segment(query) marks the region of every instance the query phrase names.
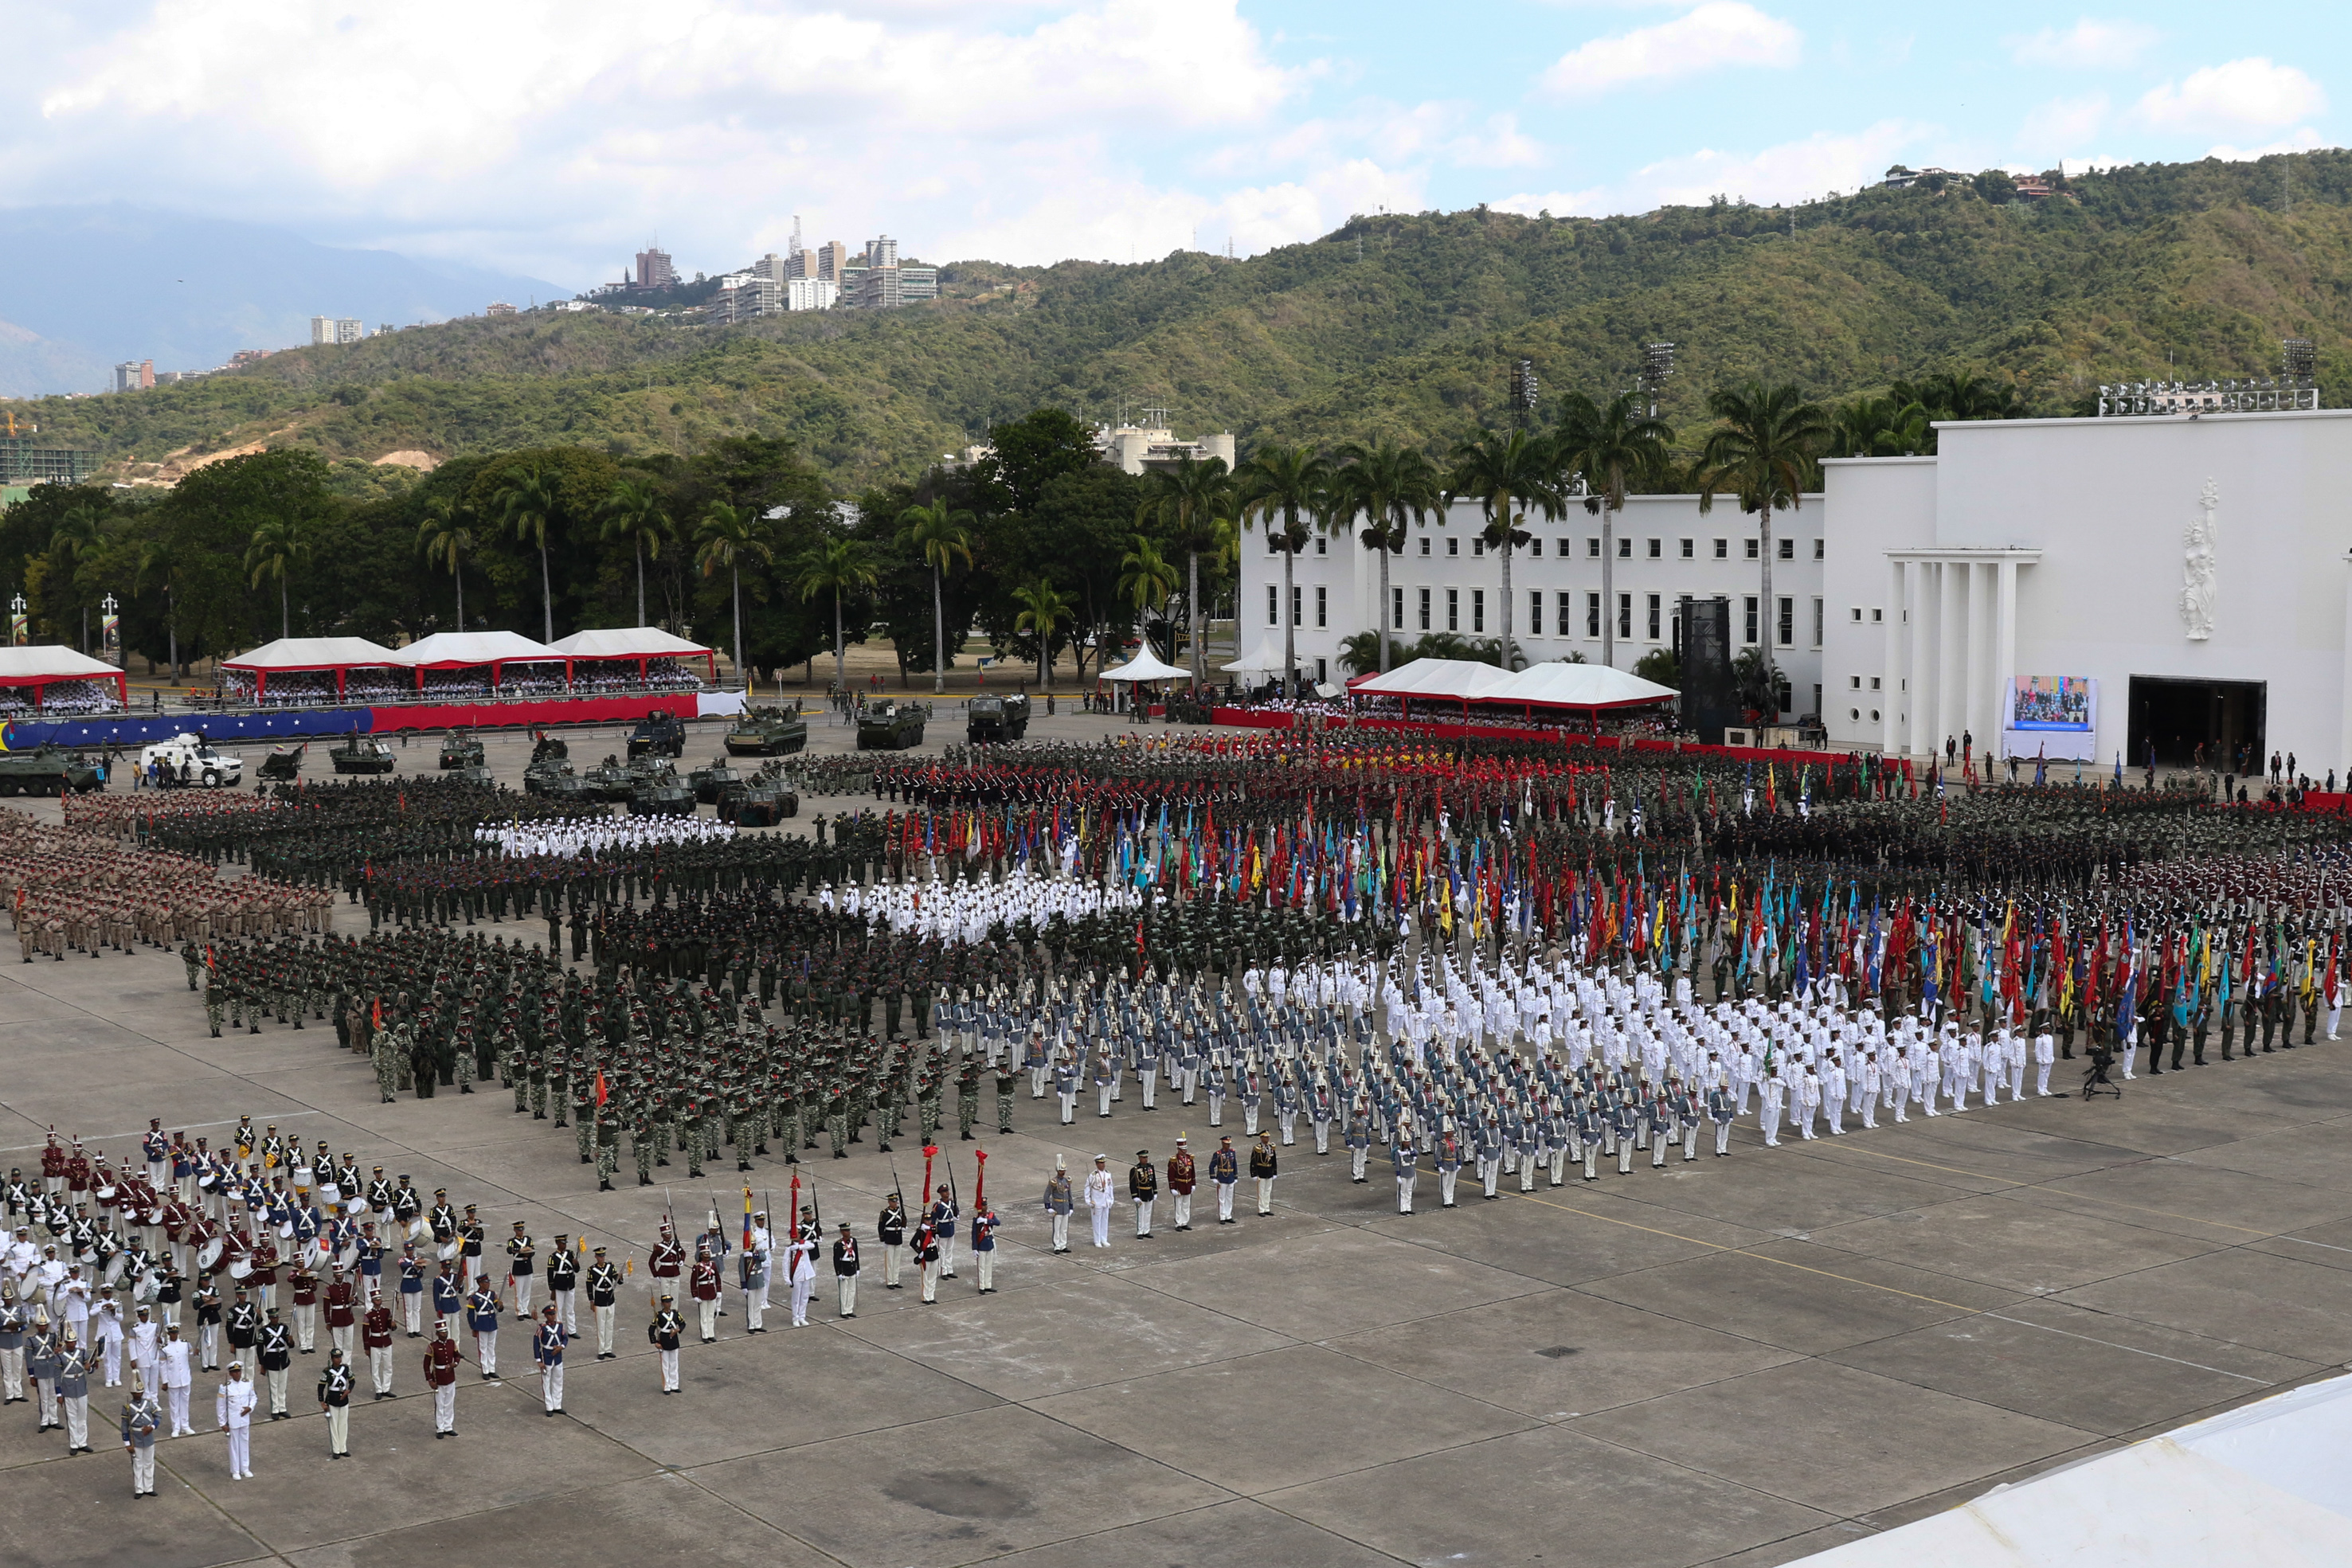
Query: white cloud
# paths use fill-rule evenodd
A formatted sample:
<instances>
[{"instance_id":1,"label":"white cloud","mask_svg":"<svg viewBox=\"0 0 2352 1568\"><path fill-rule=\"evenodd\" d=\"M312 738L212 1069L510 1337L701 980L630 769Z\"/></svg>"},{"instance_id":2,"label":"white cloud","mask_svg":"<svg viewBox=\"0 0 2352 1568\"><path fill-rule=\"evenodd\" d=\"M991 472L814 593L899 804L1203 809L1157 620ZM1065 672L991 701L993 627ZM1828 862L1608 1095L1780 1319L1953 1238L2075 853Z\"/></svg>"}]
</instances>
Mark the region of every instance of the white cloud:
<instances>
[{"instance_id":1,"label":"white cloud","mask_svg":"<svg viewBox=\"0 0 2352 1568\"><path fill-rule=\"evenodd\" d=\"M2219 132L2273 130L2290 126L2325 110L2326 94L2311 78L2294 67L2278 65L2263 57L2252 57L2195 71L2179 83L2163 83L2142 97L2137 108L2141 119L2154 128L2195 132Z\"/></svg>"},{"instance_id":2,"label":"white cloud","mask_svg":"<svg viewBox=\"0 0 2352 1568\"><path fill-rule=\"evenodd\" d=\"M1660 161L1637 170L1624 183L1584 191L1517 194L1496 204L1527 214L1546 206L1555 213L1601 215L1644 212L1662 205L1702 205L1717 193L1763 205L1823 196L1832 192L1851 193L1883 179L1885 169L1931 133L1927 127L1889 119L1851 134L1823 133L1746 154L1705 150Z\"/></svg>"},{"instance_id":3,"label":"white cloud","mask_svg":"<svg viewBox=\"0 0 2352 1568\"><path fill-rule=\"evenodd\" d=\"M2081 143L2096 135L2108 120L2110 102L2103 93L2082 98L2052 99L2028 113L2017 139L2018 145L2038 157Z\"/></svg>"},{"instance_id":4,"label":"white cloud","mask_svg":"<svg viewBox=\"0 0 2352 1568\"><path fill-rule=\"evenodd\" d=\"M1542 85L1559 93L1598 92L1632 82L1669 80L1727 66L1791 67L1801 58L1801 37L1795 26L1739 0L1709 0L1674 20L1586 43L1565 56L1545 73Z\"/></svg>"},{"instance_id":5,"label":"white cloud","mask_svg":"<svg viewBox=\"0 0 2352 1568\"><path fill-rule=\"evenodd\" d=\"M2226 161L2252 161L2273 155L2310 151L2329 145L2315 128L2304 127L2265 145L2245 148L2226 144L2215 145L2209 150L2207 156Z\"/></svg>"},{"instance_id":6,"label":"white cloud","mask_svg":"<svg viewBox=\"0 0 2352 1568\"><path fill-rule=\"evenodd\" d=\"M0 100L0 143L21 200L154 200L321 228L413 250L462 254L567 277L607 276L619 256L657 228L684 263L714 270L778 239L799 210L814 239L888 231L927 258L987 253L1014 262L1126 253L1130 234L1179 245L1222 198L1193 193L1191 141L1280 130L1319 67L1278 64L1234 0L1055 0L949 5L942 0L675 0L651 6L635 0L416 0L397 10L360 11L343 0L158 0L151 11L122 24L96 20ZM1282 213L1311 225L1360 174L1361 147L1339 145L1271 184L1264 163L1241 169L1234 225L1286 242L1315 231L1276 232Z\"/></svg>"},{"instance_id":7,"label":"white cloud","mask_svg":"<svg viewBox=\"0 0 2352 1568\"><path fill-rule=\"evenodd\" d=\"M2032 35L2011 41L2012 56L2020 64L2064 67L2111 68L2130 66L2163 36L2153 26L2133 21L2083 18L2067 29L2046 27Z\"/></svg>"}]
</instances>

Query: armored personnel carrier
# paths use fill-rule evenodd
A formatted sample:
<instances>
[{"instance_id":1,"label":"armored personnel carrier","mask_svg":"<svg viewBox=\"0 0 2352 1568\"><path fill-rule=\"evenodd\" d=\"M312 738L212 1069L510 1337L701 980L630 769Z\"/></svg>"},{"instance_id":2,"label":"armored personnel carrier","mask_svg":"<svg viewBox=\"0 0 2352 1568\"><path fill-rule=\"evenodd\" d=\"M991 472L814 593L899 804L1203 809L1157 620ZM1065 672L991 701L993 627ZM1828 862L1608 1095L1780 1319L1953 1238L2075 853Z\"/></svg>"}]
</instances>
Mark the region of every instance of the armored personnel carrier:
<instances>
[{"instance_id":1,"label":"armored personnel carrier","mask_svg":"<svg viewBox=\"0 0 2352 1568\"><path fill-rule=\"evenodd\" d=\"M476 736L462 730L452 730L445 737L439 750L438 766L444 771L486 764L486 753L483 742Z\"/></svg>"},{"instance_id":2,"label":"armored personnel carrier","mask_svg":"<svg viewBox=\"0 0 2352 1568\"><path fill-rule=\"evenodd\" d=\"M866 706L858 722L856 746L859 750L877 749L902 750L921 745L929 711L927 705L893 701Z\"/></svg>"},{"instance_id":3,"label":"armored personnel carrier","mask_svg":"<svg viewBox=\"0 0 2352 1568\"><path fill-rule=\"evenodd\" d=\"M737 719L726 734L724 744L728 753L738 756L774 756L798 753L805 747L808 731L805 718L798 713L774 707L752 708Z\"/></svg>"},{"instance_id":4,"label":"armored personnel carrier","mask_svg":"<svg viewBox=\"0 0 2352 1568\"><path fill-rule=\"evenodd\" d=\"M60 796L68 792L84 793L102 788L100 773L79 753L70 753L60 747L46 745L31 749L0 754L0 795Z\"/></svg>"},{"instance_id":5,"label":"armored personnel carrier","mask_svg":"<svg viewBox=\"0 0 2352 1568\"><path fill-rule=\"evenodd\" d=\"M652 711L638 722L627 740L626 756L633 758L653 754L675 758L682 756L685 747L686 735L684 724L675 713L664 709Z\"/></svg>"},{"instance_id":6,"label":"armored personnel carrier","mask_svg":"<svg viewBox=\"0 0 2352 1568\"><path fill-rule=\"evenodd\" d=\"M397 759L387 742L373 736L362 736L355 729L328 753L334 770L337 775L382 775L395 772Z\"/></svg>"}]
</instances>

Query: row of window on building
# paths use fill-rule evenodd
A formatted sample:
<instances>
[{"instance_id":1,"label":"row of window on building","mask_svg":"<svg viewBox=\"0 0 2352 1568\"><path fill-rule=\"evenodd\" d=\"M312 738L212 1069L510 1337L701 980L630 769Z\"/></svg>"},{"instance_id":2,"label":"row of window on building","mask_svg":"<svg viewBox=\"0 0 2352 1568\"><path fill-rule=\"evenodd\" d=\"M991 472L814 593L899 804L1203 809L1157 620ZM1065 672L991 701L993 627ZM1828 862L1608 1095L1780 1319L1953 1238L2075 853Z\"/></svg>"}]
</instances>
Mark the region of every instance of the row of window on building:
<instances>
[{"instance_id":1,"label":"row of window on building","mask_svg":"<svg viewBox=\"0 0 2352 1568\"><path fill-rule=\"evenodd\" d=\"M1391 587L1391 630L1486 634L1487 591L1482 588L1410 589ZM1672 619L1665 594L1617 593L1615 638L1633 642L1638 607L1643 638L1653 643L1664 643ZM1799 599L1794 596L1776 596L1772 629L1775 646L1794 648L1799 629ZM1580 598L1574 590L1552 592L1553 638L1575 638ZM1603 594L1587 590L1581 595L1582 637L1592 641L1602 638ZM1529 591L1527 620L1520 635L1545 637L1547 591ZM1743 597L1743 644L1758 644L1761 632L1761 596ZM1326 585L1313 586L1313 627L1328 628L1329 591ZM1823 600L1811 600L1811 645L1821 647L1825 633ZM1291 625L1304 627L1307 585L1291 588ZM1280 626L1280 586L1266 585L1266 625ZM1437 625L1439 595L1443 594L1443 627ZM1464 598L1467 591L1468 624L1464 624Z\"/></svg>"},{"instance_id":2,"label":"row of window on building","mask_svg":"<svg viewBox=\"0 0 2352 1568\"><path fill-rule=\"evenodd\" d=\"M1776 559L1796 561L1799 540L1784 537L1776 541ZM1664 559L1664 539L1653 538L1643 541L1646 547L1640 559ZM1712 540L1712 559L1730 560L1730 538L1718 538ZM1637 559L1633 538L1621 538L1616 540L1618 559ZM1678 541L1680 559L1697 560L1696 539L1683 538ZM1463 535L1446 535L1444 555L1458 558L1462 553ZM1587 537L1586 558L1599 560L1604 553L1600 537ZM1744 559L1756 561L1761 559L1759 539L1744 539ZM1544 557L1544 540L1539 537L1530 539L1523 553L1537 559ZM1434 556L1433 538L1425 534L1419 538L1419 556ZM1486 554L1483 538L1471 536L1469 551L1474 558ZM1269 531L1266 552L1271 556L1281 553L1280 537ZM1317 536L1312 553L1328 555L1328 537ZM1811 540L1811 559L1824 559L1824 540ZM1570 540L1556 541L1556 554L1566 559Z\"/></svg>"}]
</instances>

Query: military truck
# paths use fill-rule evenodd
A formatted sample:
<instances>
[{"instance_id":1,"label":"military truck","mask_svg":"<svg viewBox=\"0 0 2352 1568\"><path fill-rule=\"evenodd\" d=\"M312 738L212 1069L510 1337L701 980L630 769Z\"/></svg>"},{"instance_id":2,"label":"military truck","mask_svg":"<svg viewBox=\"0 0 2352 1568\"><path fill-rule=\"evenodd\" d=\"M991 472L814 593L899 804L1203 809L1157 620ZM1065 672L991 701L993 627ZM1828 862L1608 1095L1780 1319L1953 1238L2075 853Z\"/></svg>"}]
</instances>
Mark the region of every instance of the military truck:
<instances>
[{"instance_id":1,"label":"military truck","mask_svg":"<svg viewBox=\"0 0 2352 1568\"><path fill-rule=\"evenodd\" d=\"M627 740L626 755L632 758L651 755L664 756L674 758L681 757L685 748L686 734L684 724L674 712L662 709L650 712L638 722Z\"/></svg>"},{"instance_id":2,"label":"military truck","mask_svg":"<svg viewBox=\"0 0 2352 1568\"><path fill-rule=\"evenodd\" d=\"M483 743L478 737L465 731L452 729L445 737L439 749L438 767L444 771L486 764L486 750Z\"/></svg>"},{"instance_id":3,"label":"military truck","mask_svg":"<svg viewBox=\"0 0 2352 1568\"><path fill-rule=\"evenodd\" d=\"M740 780L741 776L725 757L719 757L706 767L691 770L688 781L698 803L716 805L726 789Z\"/></svg>"},{"instance_id":4,"label":"military truck","mask_svg":"<svg viewBox=\"0 0 2352 1568\"><path fill-rule=\"evenodd\" d=\"M775 707L752 708L738 718L726 734L724 744L728 753L739 756L775 756L800 753L806 745L808 732L805 718L798 713Z\"/></svg>"},{"instance_id":5,"label":"military truck","mask_svg":"<svg viewBox=\"0 0 2352 1568\"><path fill-rule=\"evenodd\" d=\"M269 782L289 782L298 779L307 750L307 743L290 743L275 746L262 760L257 771L257 789L265 788Z\"/></svg>"},{"instance_id":6,"label":"military truck","mask_svg":"<svg viewBox=\"0 0 2352 1568\"><path fill-rule=\"evenodd\" d=\"M34 748L0 754L0 795L60 796L69 791L79 794L102 788L100 772L79 753L70 753L56 746L45 745Z\"/></svg>"},{"instance_id":7,"label":"military truck","mask_svg":"<svg viewBox=\"0 0 2352 1568\"><path fill-rule=\"evenodd\" d=\"M921 745L924 737L924 728L930 713L927 705L893 701L867 706L858 720L856 747L860 750L877 749L902 750Z\"/></svg>"},{"instance_id":8,"label":"military truck","mask_svg":"<svg viewBox=\"0 0 2352 1568\"><path fill-rule=\"evenodd\" d=\"M1026 694L1008 695L983 695L974 697L968 706L967 739L974 744L1018 741L1024 737L1030 709Z\"/></svg>"},{"instance_id":9,"label":"military truck","mask_svg":"<svg viewBox=\"0 0 2352 1568\"><path fill-rule=\"evenodd\" d=\"M234 787L242 781L243 758L217 751L209 740L194 733L184 732L169 739L152 744L142 749L139 764L142 775L155 763L162 762L167 782L207 788Z\"/></svg>"},{"instance_id":10,"label":"military truck","mask_svg":"<svg viewBox=\"0 0 2352 1568\"><path fill-rule=\"evenodd\" d=\"M387 742L373 736L362 736L355 728L328 754L337 775L382 775L395 772L397 759Z\"/></svg>"}]
</instances>

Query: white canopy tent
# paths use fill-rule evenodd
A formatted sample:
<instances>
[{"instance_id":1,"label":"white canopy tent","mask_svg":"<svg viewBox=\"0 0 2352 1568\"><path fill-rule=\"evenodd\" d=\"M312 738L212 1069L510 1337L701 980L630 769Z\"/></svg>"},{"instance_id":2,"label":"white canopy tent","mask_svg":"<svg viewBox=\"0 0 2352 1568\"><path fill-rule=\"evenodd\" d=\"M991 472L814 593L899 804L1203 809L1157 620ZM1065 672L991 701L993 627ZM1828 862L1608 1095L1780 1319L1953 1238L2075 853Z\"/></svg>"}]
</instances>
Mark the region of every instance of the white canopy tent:
<instances>
[{"instance_id":1,"label":"white canopy tent","mask_svg":"<svg viewBox=\"0 0 2352 1568\"><path fill-rule=\"evenodd\" d=\"M340 636L314 638L281 638L246 653L222 661L221 669L253 675L257 697L265 692L270 675L332 671L339 697L344 689L346 671L355 668L398 668L403 659L393 651L362 638Z\"/></svg>"},{"instance_id":2,"label":"white canopy tent","mask_svg":"<svg viewBox=\"0 0 2352 1568\"><path fill-rule=\"evenodd\" d=\"M433 633L394 652L394 660L404 665L415 668L455 668L500 664L516 662L565 662L568 656L560 651L508 631L449 632Z\"/></svg>"},{"instance_id":3,"label":"white canopy tent","mask_svg":"<svg viewBox=\"0 0 2352 1568\"><path fill-rule=\"evenodd\" d=\"M1355 695L1449 699L1457 702L1484 698L1496 686L1512 678L1507 671L1478 661L1423 658L1412 661L1394 670L1350 683L1349 690Z\"/></svg>"},{"instance_id":4,"label":"white canopy tent","mask_svg":"<svg viewBox=\"0 0 2352 1568\"><path fill-rule=\"evenodd\" d=\"M48 685L99 680L114 684L117 698L127 706L127 678L121 670L62 645L0 646L0 687L34 687L34 701L38 706L41 689Z\"/></svg>"},{"instance_id":5,"label":"white canopy tent","mask_svg":"<svg viewBox=\"0 0 2352 1568\"><path fill-rule=\"evenodd\" d=\"M1220 666L1224 673L1244 674L1285 674L1285 665L1280 637L1266 633L1244 657Z\"/></svg>"},{"instance_id":6,"label":"white canopy tent","mask_svg":"<svg viewBox=\"0 0 2352 1568\"><path fill-rule=\"evenodd\" d=\"M2343 1459L2352 1449L2352 1377L2339 1377L2290 1391L2219 1416L1992 1491L1959 1508L1801 1560L1820 1568L2312 1568L2352 1563L2352 1469Z\"/></svg>"},{"instance_id":7,"label":"white canopy tent","mask_svg":"<svg viewBox=\"0 0 2352 1568\"><path fill-rule=\"evenodd\" d=\"M1125 683L1189 679L1189 670L1165 663L1147 647L1127 664L1099 672L1098 680Z\"/></svg>"},{"instance_id":8,"label":"white canopy tent","mask_svg":"<svg viewBox=\"0 0 2352 1568\"><path fill-rule=\"evenodd\" d=\"M715 651L655 627L582 630L548 646L575 663L604 661L636 663L642 680L646 664L656 658L705 661L709 679L716 682Z\"/></svg>"},{"instance_id":9,"label":"white canopy tent","mask_svg":"<svg viewBox=\"0 0 2352 1568\"><path fill-rule=\"evenodd\" d=\"M1673 700L1679 695L1673 689L1608 666L1552 662L1532 666L1478 694L1481 701L1585 708L1614 707Z\"/></svg>"}]
</instances>

